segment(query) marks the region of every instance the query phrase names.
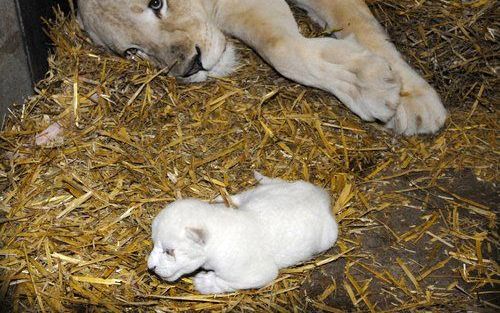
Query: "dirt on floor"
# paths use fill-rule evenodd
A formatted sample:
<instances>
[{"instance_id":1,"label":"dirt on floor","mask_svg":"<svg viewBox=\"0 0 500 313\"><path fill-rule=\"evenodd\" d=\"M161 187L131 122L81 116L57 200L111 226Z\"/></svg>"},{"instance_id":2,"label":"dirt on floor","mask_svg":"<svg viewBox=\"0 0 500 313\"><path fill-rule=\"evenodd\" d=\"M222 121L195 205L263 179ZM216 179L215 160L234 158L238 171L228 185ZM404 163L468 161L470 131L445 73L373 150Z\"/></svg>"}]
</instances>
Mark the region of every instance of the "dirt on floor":
<instances>
[{"instance_id":1,"label":"dirt on floor","mask_svg":"<svg viewBox=\"0 0 500 313\"><path fill-rule=\"evenodd\" d=\"M369 217L373 222L373 226L357 235L361 243L360 247L365 259L357 260L348 271L359 281L368 281L374 276L361 265L366 262L371 263L376 259L375 265L381 272L386 271L399 276L405 276L404 271L397 260L412 260L408 266L411 272L418 273L448 259L448 246L426 235L415 241L409 242L398 240L398 234L404 234L416 227L423 217L437 214L439 222L427 229L431 234L439 233L441 228L449 222L446 217L452 214L442 198L450 195L439 190L417 190L406 193L411 200L408 204L373 214ZM439 293L439 289L453 292L447 293L448 301L426 308L433 311L454 312L467 310L471 312L497 312L500 301L497 284L487 284L471 293L466 292L475 284L463 282L456 284L463 279L458 269L461 263L455 260L451 260L431 274L418 281L420 288L429 288ZM346 280L346 263L343 259L338 262L329 264L312 274L302 288L307 296L313 298L320 298L333 307L348 311L355 311L360 308L354 306L345 288L338 288L326 298L321 294L331 285L333 280L340 281ZM496 184L478 180L470 169L457 172L452 170L439 179L439 183L457 195L495 209L500 201L500 193ZM384 283L376 282L370 286L370 297L379 309L386 310L397 308L399 300L409 295L388 287ZM411 186L413 181L418 181L421 175L394 180L382 188L388 193L404 190ZM499 260L498 247L493 240L482 247L483 257L490 260ZM480 216L463 211L463 214L476 223L481 224L487 230L488 226Z\"/></svg>"}]
</instances>

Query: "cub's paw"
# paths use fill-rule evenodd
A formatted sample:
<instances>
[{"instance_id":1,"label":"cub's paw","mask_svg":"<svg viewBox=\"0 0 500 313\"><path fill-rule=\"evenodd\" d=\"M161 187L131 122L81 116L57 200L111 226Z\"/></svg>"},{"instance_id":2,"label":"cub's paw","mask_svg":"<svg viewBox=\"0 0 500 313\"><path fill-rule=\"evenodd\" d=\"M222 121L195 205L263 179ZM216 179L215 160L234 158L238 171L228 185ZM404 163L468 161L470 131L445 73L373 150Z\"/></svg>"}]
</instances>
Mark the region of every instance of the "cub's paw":
<instances>
[{"instance_id":1,"label":"cub's paw","mask_svg":"<svg viewBox=\"0 0 500 313\"><path fill-rule=\"evenodd\" d=\"M213 270L208 272L201 272L196 275L193 280L194 280L195 289L203 294L218 294L233 291L224 281L217 277Z\"/></svg>"},{"instance_id":2,"label":"cub's paw","mask_svg":"<svg viewBox=\"0 0 500 313\"><path fill-rule=\"evenodd\" d=\"M404 91L401 93L400 104L397 109L396 114L387 122L386 127L399 134L407 136L418 134L431 134L437 132L445 123L447 116L447 112L442 103L436 91L428 84L425 82L419 86L413 88L409 91Z\"/></svg>"}]
</instances>

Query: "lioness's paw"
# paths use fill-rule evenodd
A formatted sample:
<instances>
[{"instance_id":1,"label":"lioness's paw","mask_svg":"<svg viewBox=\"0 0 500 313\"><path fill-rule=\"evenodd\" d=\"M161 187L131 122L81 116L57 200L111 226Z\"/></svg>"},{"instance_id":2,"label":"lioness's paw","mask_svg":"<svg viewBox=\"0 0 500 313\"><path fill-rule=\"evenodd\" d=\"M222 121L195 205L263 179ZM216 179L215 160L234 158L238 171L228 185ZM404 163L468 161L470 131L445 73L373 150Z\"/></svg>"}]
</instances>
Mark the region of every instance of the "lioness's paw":
<instances>
[{"instance_id":1,"label":"lioness's paw","mask_svg":"<svg viewBox=\"0 0 500 313\"><path fill-rule=\"evenodd\" d=\"M400 94L401 84L399 76L394 72L385 60L373 54L366 52L352 63L349 70L356 75L356 85L360 93L360 97L354 99L360 107L363 112L360 116L365 120L369 121L378 120L383 122L387 122L395 115L400 99Z\"/></svg>"},{"instance_id":2,"label":"lioness's paw","mask_svg":"<svg viewBox=\"0 0 500 313\"><path fill-rule=\"evenodd\" d=\"M416 134L431 134L437 132L445 123L447 116L447 112L442 103L436 91L427 83L423 83L420 87L416 87L409 91L403 91L400 100L400 104L397 109L396 113L390 121L386 125L387 128L391 129L397 133L408 136Z\"/></svg>"},{"instance_id":3,"label":"lioness's paw","mask_svg":"<svg viewBox=\"0 0 500 313\"><path fill-rule=\"evenodd\" d=\"M386 60L370 52L361 46L352 38L341 41L342 45L337 47L337 49L344 49L343 53L349 56L339 59L339 51L331 50L332 55L325 54L322 55L325 61L332 65L324 65L320 66L327 78L328 85L323 88L332 92L350 109L361 118L366 121L371 121L378 120L384 122L388 122L395 114L399 101L401 86L401 82L400 78L391 68ZM333 55L334 51L338 55ZM329 75L326 71L330 71Z\"/></svg>"},{"instance_id":4,"label":"lioness's paw","mask_svg":"<svg viewBox=\"0 0 500 313\"><path fill-rule=\"evenodd\" d=\"M194 278L194 284L196 290L203 294L218 294L228 292L233 290L227 286L224 281L217 277L213 271L208 272L201 272L197 274Z\"/></svg>"}]
</instances>

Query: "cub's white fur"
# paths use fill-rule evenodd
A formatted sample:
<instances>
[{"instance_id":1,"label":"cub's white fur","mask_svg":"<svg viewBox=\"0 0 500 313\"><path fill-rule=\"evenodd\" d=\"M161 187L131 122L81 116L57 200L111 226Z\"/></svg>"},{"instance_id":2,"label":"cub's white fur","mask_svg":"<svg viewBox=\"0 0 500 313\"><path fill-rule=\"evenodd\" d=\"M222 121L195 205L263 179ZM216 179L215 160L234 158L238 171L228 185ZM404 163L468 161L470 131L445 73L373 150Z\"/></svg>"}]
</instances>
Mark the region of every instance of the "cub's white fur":
<instances>
[{"instance_id":1,"label":"cub's white fur","mask_svg":"<svg viewBox=\"0 0 500 313\"><path fill-rule=\"evenodd\" d=\"M286 0L79 0L79 20L94 42L122 55L131 49L141 56L160 66L171 68L170 74L181 77L188 81L201 81L210 76L222 76L227 74L236 66L233 50L225 37L229 35L238 38L253 48L280 73L290 79L305 85L323 89L335 95L349 108L363 119L368 121L379 120L398 133L407 135L435 132L444 124L447 114L438 95L430 85L405 62L371 13L363 0L289 0L307 11L312 20L328 30L336 30L336 38L305 38L300 31ZM159 3L161 8L154 9Z\"/></svg>"},{"instance_id":2,"label":"cub's white fur","mask_svg":"<svg viewBox=\"0 0 500 313\"><path fill-rule=\"evenodd\" d=\"M197 290L203 294L231 292L239 289L260 288L270 283L277 277L279 269L290 266L309 259L314 255L332 247L336 240L338 231L336 222L331 212L329 195L322 189L304 181L289 182L279 179L272 179L255 173L259 186L231 197L231 201L239 207L236 209L228 208L222 203L211 204L195 199L179 200L168 205L154 220L152 226L152 238L155 246L148 259L148 267L165 280L173 281L200 268L204 270L194 276L194 283Z\"/></svg>"}]
</instances>

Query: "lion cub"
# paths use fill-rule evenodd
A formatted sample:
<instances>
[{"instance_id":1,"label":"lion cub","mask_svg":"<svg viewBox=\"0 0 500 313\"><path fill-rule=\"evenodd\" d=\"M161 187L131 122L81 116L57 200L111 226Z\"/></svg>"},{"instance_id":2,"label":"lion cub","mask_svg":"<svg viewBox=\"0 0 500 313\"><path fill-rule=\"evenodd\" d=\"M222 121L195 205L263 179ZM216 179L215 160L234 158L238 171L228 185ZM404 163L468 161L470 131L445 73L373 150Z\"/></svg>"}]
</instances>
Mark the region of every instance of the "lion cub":
<instances>
[{"instance_id":1,"label":"lion cub","mask_svg":"<svg viewBox=\"0 0 500 313\"><path fill-rule=\"evenodd\" d=\"M330 198L326 191L305 181L287 182L280 179L274 179L255 173L255 178L260 182L256 187L231 197L232 201L239 209L226 208L222 203L211 204L195 199L188 199L175 201L162 210L152 223L152 238L155 246L148 259L148 267L163 279L169 281L175 281L183 275L202 269L194 278L195 287L201 293L205 294L231 292L240 289L260 288L270 283L277 277L279 269L290 266L309 259L314 255L332 247L337 238L338 228L330 207Z\"/></svg>"}]
</instances>

